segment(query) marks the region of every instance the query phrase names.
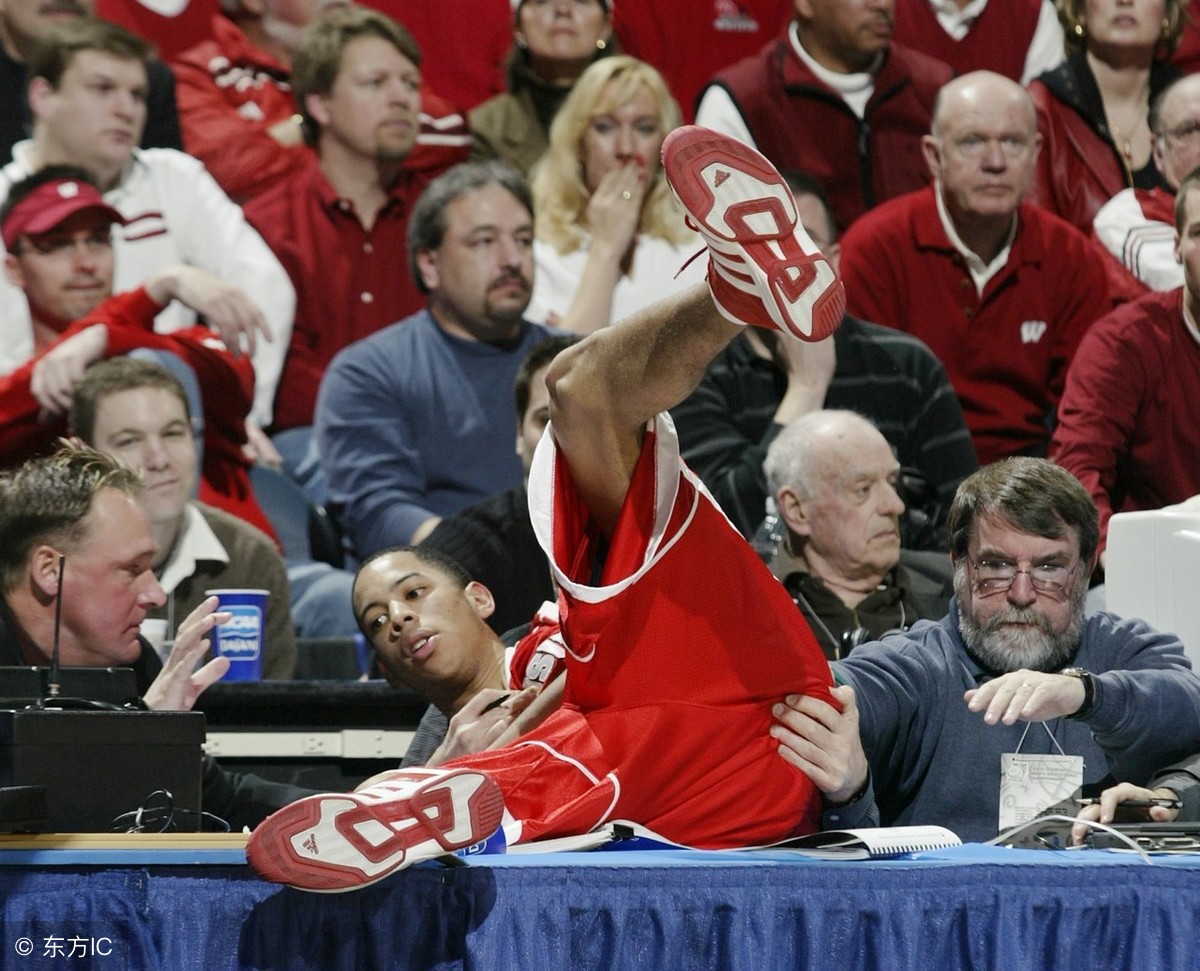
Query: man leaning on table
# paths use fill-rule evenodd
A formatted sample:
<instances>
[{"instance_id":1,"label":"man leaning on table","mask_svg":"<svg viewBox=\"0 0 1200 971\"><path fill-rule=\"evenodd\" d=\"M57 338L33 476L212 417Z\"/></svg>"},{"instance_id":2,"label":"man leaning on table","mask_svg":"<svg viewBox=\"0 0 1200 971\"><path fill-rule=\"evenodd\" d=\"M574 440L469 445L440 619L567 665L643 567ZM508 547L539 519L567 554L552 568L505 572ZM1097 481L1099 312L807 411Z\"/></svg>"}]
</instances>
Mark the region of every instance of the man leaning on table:
<instances>
[{"instance_id":1,"label":"man leaning on table","mask_svg":"<svg viewBox=\"0 0 1200 971\"><path fill-rule=\"evenodd\" d=\"M854 688L841 715L825 711L816 699L791 697L775 710L782 757L804 768L816 752L840 757L859 804L877 802L883 825L942 824L967 840L988 840L1004 827L1059 801L1070 804L1081 782L1087 796L1120 778L1144 785L1156 769L1200 750L1200 684L1176 636L1156 632L1141 621L1101 612L1084 617L1084 601L1098 543L1097 512L1088 494L1071 474L1040 458L1011 458L986 467L962 482L948 516L956 591L947 617L858 648L848 659L832 664L837 680Z\"/></svg>"},{"instance_id":2,"label":"man leaning on table","mask_svg":"<svg viewBox=\"0 0 1200 971\"><path fill-rule=\"evenodd\" d=\"M19 469L0 476L0 665L46 665L56 641L63 666L125 666L133 668L146 706L158 710L190 709L201 692L225 673L229 662L221 656L195 670L207 651L211 628L231 615L216 611L216 597L206 599L179 624L173 650L163 664L138 629L149 607L165 603L165 596L150 566L155 544L149 516L138 501L143 488L140 476L107 455L84 446L67 446L48 458L31 460ZM203 756L201 808L229 822L232 829L255 825L272 811L312 791L223 770L211 757Z\"/></svg>"}]
</instances>

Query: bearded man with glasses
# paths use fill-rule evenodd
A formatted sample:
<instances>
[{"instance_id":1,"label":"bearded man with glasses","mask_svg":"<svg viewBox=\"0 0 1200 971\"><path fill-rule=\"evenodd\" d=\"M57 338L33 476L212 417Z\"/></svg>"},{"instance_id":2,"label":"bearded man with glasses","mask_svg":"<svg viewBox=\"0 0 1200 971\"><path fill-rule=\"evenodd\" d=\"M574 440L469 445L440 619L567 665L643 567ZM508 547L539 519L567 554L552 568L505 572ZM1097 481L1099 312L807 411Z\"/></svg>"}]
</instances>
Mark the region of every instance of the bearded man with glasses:
<instances>
[{"instance_id":1,"label":"bearded man with glasses","mask_svg":"<svg viewBox=\"0 0 1200 971\"><path fill-rule=\"evenodd\" d=\"M849 659L832 664L838 681L853 686L855 699L832 721L816 699L789 698L777 713L781 755L795 764L812 760L814 750L839 753L857 793L845 813L859 819L874 800L884 825L942 824L968 840L987 840L1023 813L1031 816L1082 795L1094 795L1117 778L1144 784L1155 770L1200 748L1200 684L1177 637L1156 632L1141 621L1100 613L1084 616L1084 600L1096 558L1099 533L1096 510L1087 492L1071 474L1045 460L1020 456L989 465L962 482L948 516L956 590L947 616L937 623L921 622L908 631L856 649Z\"/></svg>"}]
</instances>

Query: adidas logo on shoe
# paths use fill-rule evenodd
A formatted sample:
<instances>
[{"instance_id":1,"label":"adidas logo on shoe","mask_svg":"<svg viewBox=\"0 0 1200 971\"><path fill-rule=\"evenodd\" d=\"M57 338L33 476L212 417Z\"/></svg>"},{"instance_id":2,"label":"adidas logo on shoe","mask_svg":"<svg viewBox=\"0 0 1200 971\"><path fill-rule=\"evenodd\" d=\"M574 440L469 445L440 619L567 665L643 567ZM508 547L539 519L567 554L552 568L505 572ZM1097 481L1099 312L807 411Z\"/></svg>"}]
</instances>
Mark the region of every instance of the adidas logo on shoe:
<instances>
[{"instance_id":1,"label":"adidas logo on shoe","mask_svg":"<svg viewBox=\"0 0 1200 971\"><path fill-rule=\"evenodd\" d=\"M833 267L801 226L790 189L769 160L742 142L698 126L684 126L668 134L662 149L664 170L671 189L688 214L688 222L702 235L710 255L708 280L714 304L723 316L735 323L773 329L807 341L820 341L839 327L845 308L844 288Z\"/></svg>"},{"instance_id":2,"label":"adidas logo on shoe","mask_svg":"<svg viewBox=\"0 0 1200 971\"><path fill-rule=\"evenodd\" d=\"M337 892L367 886L402 868L484 842L498 829L503 813L503 799L498 784L485 773L464 769L402 769L357 792L316 794L283 807L254 829L247 844L247 861L266 880L317 892Z\"/></svg>"}]
</instances>

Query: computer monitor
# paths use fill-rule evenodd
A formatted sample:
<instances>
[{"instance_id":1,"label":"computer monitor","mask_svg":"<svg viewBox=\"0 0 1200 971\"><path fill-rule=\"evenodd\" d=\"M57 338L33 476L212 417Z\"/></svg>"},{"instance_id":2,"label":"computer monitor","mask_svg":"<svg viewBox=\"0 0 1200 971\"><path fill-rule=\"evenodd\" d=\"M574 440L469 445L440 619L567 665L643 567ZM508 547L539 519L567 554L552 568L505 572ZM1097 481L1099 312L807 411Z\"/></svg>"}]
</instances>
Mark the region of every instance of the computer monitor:
<instances>
[{"instance_id":1,"label":"computer monitor","mask_svg":"<svg viewBox=\"0 0 1200 971\"><path fill-rule=\"evenodd\" d=\"M1174 506L1158 510L1122 513L1112 516L1109 527L1106 561L1106 601L1108 610L1121 616L1141 618L1160 630L1174 633L1179 636L1194 667L1200 670L1200 509Z\"/></svg>"}]
</instances>

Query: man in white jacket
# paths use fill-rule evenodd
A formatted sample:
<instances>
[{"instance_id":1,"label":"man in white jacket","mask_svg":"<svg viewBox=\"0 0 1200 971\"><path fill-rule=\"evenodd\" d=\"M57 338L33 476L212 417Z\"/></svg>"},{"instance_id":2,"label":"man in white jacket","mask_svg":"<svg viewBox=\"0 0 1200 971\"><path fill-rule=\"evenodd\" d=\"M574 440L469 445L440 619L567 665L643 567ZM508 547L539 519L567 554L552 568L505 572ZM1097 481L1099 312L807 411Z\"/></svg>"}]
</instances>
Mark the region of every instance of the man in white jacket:
<instances>
[{"instance_id":1,"label":"man in white jacket","mask_svg":"<svg viewBox=\"0 0 1200 971\"><path fill-rule=\"evenodd\" d=\"M251 422L261 427L269 422L275 390L291 332L295 294L286 272L257 233L195 158L171 149L136 149L145 119L147 45L134 35L104 21L82 20L62 25L31 60L29 96L33 120L33 137L14 147L14 160L0 172L0 201L13 183L51 163L80 165L94 174L107 202L121 213L127 224L114 235L118 291L136 287L142 280L172 264L185 263L202 268L251 295L261 313L241 320L238 328L222 335L227 344L253 354L257 388ZM0 372L11 370L32 355L30 314L22 292L5 281L0 286ZM155 329L166 333L195 323L196 313L176 303L158 316Z\"/></svg>"}]
</instances>

